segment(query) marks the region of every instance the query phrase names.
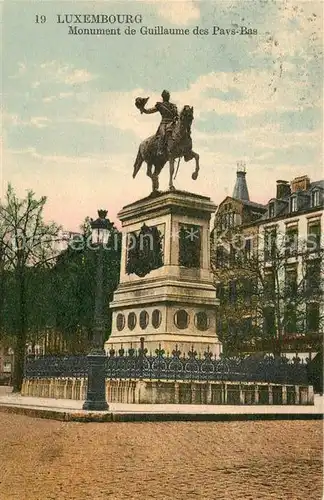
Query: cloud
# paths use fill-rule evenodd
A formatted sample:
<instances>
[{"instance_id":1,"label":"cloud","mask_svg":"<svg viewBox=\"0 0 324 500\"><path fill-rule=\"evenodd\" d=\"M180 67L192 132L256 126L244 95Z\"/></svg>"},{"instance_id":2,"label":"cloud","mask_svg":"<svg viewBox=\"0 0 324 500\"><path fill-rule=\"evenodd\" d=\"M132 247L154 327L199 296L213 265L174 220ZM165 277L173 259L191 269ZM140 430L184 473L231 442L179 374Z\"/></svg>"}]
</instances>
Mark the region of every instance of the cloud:
<instances>
[{"instance_id":1,"label":"cloud","mask_svg":"<svg viewBox=\"0 0 324 500\"><path fill-rule=\"evenodd\" d=\"M306 105L305 98L308 94L308 82L297 78L298 67L293 66L281 65L280 83L274 88L271 83L272 75L268 70L247 69L242 71L233 73L221 72L215 72L200 76L196 81L191 84L187 90L172 94L180 101L194 105L196 114L213 110L221 114L235 114L241 117L247 117L257 114L261 111L277 111L299 110ZM312 95L312 105L319 105L320 95L315 89ZM222 93L230 93L234 94L232 101L216 95L215 90Z\"/></svg>"},{"instance_id":2,"label":"cloud","mask_svg":"<svg viewBox=\"0 0 324 500\"><path fill-rule=\"evenodd\" d=\"M47 85L51 83L64 84L68 86L74 86L83 84L91 81L97 78L97 75L92 74L86 68L78 68L70 64L63 64L56 60L48 61L39 64L34 64L29 66L24 63L18 63L18 69L16 74L9 77L12 79L23 78L29 80L31 89L36 89L45 84Z\"/></svg>"},{"instance_id":3,"label":"cloud","mask_svg":"<svg viewBox=\"0 0 324 500\"><path fill-rule=\"evenodd\" d=\"M157 14L162 18L174 24L179 25L185 25L190 24L200 18L200 10L198 6L198 2L193 0L140 0L141 3L145 2L156 6Z\"/></svg>"},{"instance_id":4,"label":"cloud","mask_svg":"<svg viewBox=\"0 0 324 500\"><path fill-rule=\"evenodd\" d=\"M307 107L303 98L304 93L307 89L307 82L298 80L296 73L297 69L294 65L283 65L281 72L281 82L275 93L269 84L269 72L265 70L249 69L234 73L220 72L213 72L200 76L185 89L172 93L172 99L181 109L184 104L189 104L194 107L195 119L199 120L214 113L215 121L211 127L213 132L217 132L217 121L225 117L240 118L242 126L249 128L253 127L253 119L260 120L260 113L274 114L273 121L280 120L280 113L289 112L300 112ZM123 130L132 130L137 136L142 138L155 132L154 128L159 122L159 115L141 115L134 105L134 101L137 96L150 96L148 106L154 105L156 101L160 99L160 95L148 89L144 89L138 89L126 92L104 92L94 98L93 102L83 108L81 119L93 120L93 123L106 125L110 124ZM314 92L312 107L319 106L319 96ZM267 116L263 116L263 123L267 120Z\"/></svg>"},{"instance_id":5,"label":"cloud","mask_svg":"<svg viewBox=\"0 0 324 500\"><path fill-rule=\"evenodd\" d=\"M264 123L264 126L244 128L238 132L234 132L209 134L198 132L195 128L193 131L193 137L194 147L202 156L214 152L215 156L228 154L233 166L237 160L244 160L247 165L252 164L260 168L271 165L275 167L280 166L284 156L286 164L290 163L291 165L298 164L302 161L305 165L312 161L314 166L318 168L321 163L320 141L321 137L320 131L302 132L293 132L286 134L281 132L280 124L276 124Z\"/></svg>"},{"instance_id":6,"label":"cloud","mask_svg":"<svg viewBox=\"0 0 324 500\"><path fill-rule=\"evenodd\" d=\"M3 123L7 125L8 126L20 127L25 126L30 126L38 128L43 128L47 127L50 122L51 124L51 120L48 117L44 116L33 116L28 119L24 120L19 117L19 115L15 114L4 113L3 116Z\"/></svg>"},{"instance_id":7,"label":"cloud","mask_svg":"<svg viewBox=\"0 0 324 500\"><path fill-rule=\"evenodd\" d=\"M75 93L73 92L61 92L57 95L53 95L44 97L42 100L44 103L48 103L56 100L63 99L75 96Z\"/></svg>"},{"instance_id":8,"label":"cloud","mask_svg":"<svg viewBox=\"0 0 324 500\"><path fill-rule=\"evenodd\" d=\"M55 60L54 60L40 64L40 72L43 77L46 77L46 84L50 80L59 83L63 83L67 85L76 85L88 82L98 77L92 74L86 69L79 69L67 64L62 64Z\"/></svg>"}]
</instances>

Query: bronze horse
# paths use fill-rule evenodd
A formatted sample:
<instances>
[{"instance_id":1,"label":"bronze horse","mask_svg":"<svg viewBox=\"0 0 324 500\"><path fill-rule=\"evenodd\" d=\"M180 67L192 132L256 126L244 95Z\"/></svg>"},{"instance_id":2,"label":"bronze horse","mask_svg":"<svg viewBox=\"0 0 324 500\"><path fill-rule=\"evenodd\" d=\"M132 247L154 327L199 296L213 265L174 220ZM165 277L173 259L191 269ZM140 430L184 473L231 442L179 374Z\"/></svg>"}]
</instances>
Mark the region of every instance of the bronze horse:
<instances>
[{"instance_id":1,"label":"bronze horse","mask_svg":"<svg viewBox=\"0 0 324 500\"><path fill-rule=\"evenodd\" d=\"M166 163L169 162L170 171L169 172L169 189L174 191L174 171L175 159L183 157L186 162L194 158L196 163L195 170L192 175L192 179L197 180L199 169L199 155L192 150L191 127L193 119L193 107L185 105L180 114L179 118L166 138L165 153L162 155L157 155L157 144L156 135L150 137L146 139L140 144L137 156L134 164L133 179L136 176L143 162L147 162L147 175L152 179L152 188L153 192L158 191L159 185L159 175ZM154 165L154 171L151 169Z\"/></svg>"}]
</instances>

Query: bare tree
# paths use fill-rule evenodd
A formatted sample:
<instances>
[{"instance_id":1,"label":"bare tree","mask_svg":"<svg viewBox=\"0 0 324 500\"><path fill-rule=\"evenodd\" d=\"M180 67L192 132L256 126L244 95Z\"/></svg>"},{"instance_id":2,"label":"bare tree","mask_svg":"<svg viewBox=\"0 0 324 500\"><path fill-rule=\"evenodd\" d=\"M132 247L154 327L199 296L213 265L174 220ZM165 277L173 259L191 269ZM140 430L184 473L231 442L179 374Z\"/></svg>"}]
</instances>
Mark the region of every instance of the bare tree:
<instances>
[{"instance_id":1,"label":"bare tree","mask_svg":"<svg viewBox=\"0 0 324 500\"><path fill-rule=\"evenodd\" d=\"M15 361L13 383L15 391L21 391L28 327L27 316L27 287L31 269L39 267L50 267L59 251L58 245L59 239L59 227L54 223L44 223L43 214L46 198L36 199L33 192L29 191L24 199L19 199L9 184L4 201L0 203L0 244L2 259L2 265L11 271L17 288L17 297L15 353Z\"/></svg>"},{"instance_id":2,"label":"bare tree","mask_svg":"<svg viewBox=\"0 0 324 500\"><path fill-rule=\"evenodd\" d=\"M226 233L215 247L212 257L212 267L220 301L218 335L230 352L241 352L255 350L270 351L279 356L283 349L293 345L303 349L316 349L320 343L319 334L323 327L323 319L320 308L320 300L323 289L323 251L316 241L297 241L297 235L277 234L275 229L262 231L252 239L242 233L232 234Z\"/></svg>"}]
</instances>

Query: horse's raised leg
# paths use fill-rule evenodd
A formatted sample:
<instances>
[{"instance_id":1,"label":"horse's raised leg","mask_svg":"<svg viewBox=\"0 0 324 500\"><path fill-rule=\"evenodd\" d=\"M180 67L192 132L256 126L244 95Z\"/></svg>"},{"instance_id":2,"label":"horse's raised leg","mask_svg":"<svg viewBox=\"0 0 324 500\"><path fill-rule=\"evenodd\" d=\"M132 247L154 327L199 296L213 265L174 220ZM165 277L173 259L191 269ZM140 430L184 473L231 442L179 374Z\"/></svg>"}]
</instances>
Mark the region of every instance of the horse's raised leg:
<instances>
[{"instance_id":1,"label":"horse's raised leg","mask_svg":"<svg viewBox=\"0 0 324 500\"><path fill-rule=\"evenodd\" d=\"M174 168L175 159L174 158L170 158L169 163L169 182L169 189L171 190L175 190L175 188L173 184Z\"/></svg>"},{"instance_id":2,"label":"horse's raised leg","mask_svg":"<svg viewBox=\"0 0 324 500\"><path fill-rule=\"evenodd\" d=\"M192 151L192 156L195 160L196 164L196 166L195 170L192 175L192 179L195 180L197 179L200 167L199 166L199 154Z\"/></svg>"}]
</instances>

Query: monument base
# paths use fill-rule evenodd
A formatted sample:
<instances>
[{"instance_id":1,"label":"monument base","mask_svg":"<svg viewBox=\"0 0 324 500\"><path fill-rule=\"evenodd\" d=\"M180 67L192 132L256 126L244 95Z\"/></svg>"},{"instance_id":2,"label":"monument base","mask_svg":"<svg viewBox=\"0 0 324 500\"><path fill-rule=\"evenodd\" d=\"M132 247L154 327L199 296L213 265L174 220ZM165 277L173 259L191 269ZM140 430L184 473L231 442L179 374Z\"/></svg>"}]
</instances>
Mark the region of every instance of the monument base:
<instances>
[{"instance_id":1,"label":"monument base","mask_svg":"<svg viewBox=\"0 0 324 500\"><path fill-rule=\"evenodd\" d=\"M314 400L313 386L299 385L273 384L259 382L187 381L129 380L106 380L106 398L109 403L142 404L172 404L237 405L314 405ZM72 378L51 378L37 379L24 379L21 394L25 396L47 398L84 400L87 392L87 380Z\"/></svg>"},{"instance_id":2,"label":"monument base","mask_svg":"<svg viewBox=\"0 0 324 500\"><path fill-rule=\"evenodd\" d=\"M118 215L123 227L123 238L120 281L110 306L113 312L111 336L105 345L106 353L113 349L117 352L122 348L126 350L140 348L143 341L148 353L154 354L157 349L162 348L166 354L178 349L183 356L193 349L202 358L207 350L218 357L222 350L216 331L216 317L218 301L212 275L210 269L210 215L217 209L208 197L181 191L166 191L157 196L143 199L124 207Z\"/></svg>"}]
</instances>

